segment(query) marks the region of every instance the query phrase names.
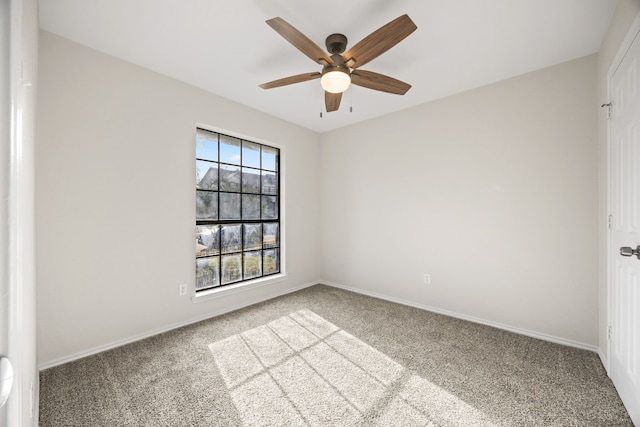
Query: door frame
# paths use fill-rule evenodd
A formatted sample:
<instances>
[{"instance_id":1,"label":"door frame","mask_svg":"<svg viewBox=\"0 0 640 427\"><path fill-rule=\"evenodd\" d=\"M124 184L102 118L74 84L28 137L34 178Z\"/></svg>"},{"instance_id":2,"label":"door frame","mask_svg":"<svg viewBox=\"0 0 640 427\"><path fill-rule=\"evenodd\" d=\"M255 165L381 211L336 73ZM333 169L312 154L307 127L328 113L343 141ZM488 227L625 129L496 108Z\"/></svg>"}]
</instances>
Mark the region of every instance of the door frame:
<instances>
[{"instance_id":1,"label":"door frame","mask_svg":"<svg viewBox=\"0 0 640 427\"><path fill-rule=\"evenodd\" d=\"M0 411L0 425L38 426L38 413L39 387L36 348L36 322L35 205L35 156L36 106L38 39L39 36L37 0L1 0L2 8L9 22L7 46L9 50L7 58L3 60L1 77L6 80L8 92L2 96L3 109L9 107L9 115L2 118L4 128L2 138L3 157L0 161L5 169L2 185L7 193L6 213L0 221L5 233L2 243L9 251L0 251L6 269L3 286L7 292L8 315L6 355L13 365L13 387L5 405Z\"/></svg>"},{"instance_id":2,"label":"door frame","mask_svg":"<svg viewBox=\"0 0 640 427\"><path fill-rule=\"evenodd\" d=\"M612 323L613 302L612 295L612 283L611 279L612 271L612 250L611 246L612 196L613 192L612 187L613 183L612 174L613 169L612 164L612 131L611 120L607 119L606 133L607 137L607 145L606 149L607 157L606 161L607 171L607 181L606 185L607 193L607 218L606 261L607 305L607 338L606 342L607 354L607 358L600 357L603 363L608 376L611 377L611 345L610 330ZM637 37L640 44L640 12L639 12L628 30L624 39L620 45L616 54L609 67L607 75L607 102L611 102L612 95L612 90L611 83L613 76L619 67L633 43Z\"/></svg>"}]
</instances>

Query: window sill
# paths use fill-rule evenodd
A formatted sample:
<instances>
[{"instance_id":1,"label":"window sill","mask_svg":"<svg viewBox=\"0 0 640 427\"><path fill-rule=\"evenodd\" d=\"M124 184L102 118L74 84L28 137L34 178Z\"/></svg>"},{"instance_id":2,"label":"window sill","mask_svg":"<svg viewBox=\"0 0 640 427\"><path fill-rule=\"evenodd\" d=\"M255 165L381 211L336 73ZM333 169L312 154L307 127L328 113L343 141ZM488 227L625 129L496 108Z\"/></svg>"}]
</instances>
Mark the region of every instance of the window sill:
<instances>
[{"instance_id":1,"label":"window sill","mask_svg":"<svg viewBox=\"0 0 640 427\"><path fill-rule=\"evenodd\" d=\"M285 273L281 273L275 275L250 281L240 283L233 285L229 285L215 288L204 291L198 292L191 299L193 303L198 303L217 298L251 290L264 286L284 281L287 277Z\"/></svg>"}]
</instances>

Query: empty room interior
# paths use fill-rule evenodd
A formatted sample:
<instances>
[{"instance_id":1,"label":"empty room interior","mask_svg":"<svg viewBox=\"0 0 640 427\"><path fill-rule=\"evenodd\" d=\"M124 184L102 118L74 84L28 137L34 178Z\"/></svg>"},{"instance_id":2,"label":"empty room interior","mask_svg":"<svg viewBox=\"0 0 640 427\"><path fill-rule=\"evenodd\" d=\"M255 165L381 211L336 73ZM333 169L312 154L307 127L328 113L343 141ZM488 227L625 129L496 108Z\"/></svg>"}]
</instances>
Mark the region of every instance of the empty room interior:
<instances>
[{"instance_id":1,"label":"empty room interior","mask_svg":"<svg viewBox=\"0 0 640 427\"><path fill-rule=\"evenodd\" d=\"M2 309L0 426L378 425L383 426L632 426L640 423L640 168L640 77L640 0L408 1L204 1L10 0L3 5L3 130Z\"/></svg>"}]
</instances>

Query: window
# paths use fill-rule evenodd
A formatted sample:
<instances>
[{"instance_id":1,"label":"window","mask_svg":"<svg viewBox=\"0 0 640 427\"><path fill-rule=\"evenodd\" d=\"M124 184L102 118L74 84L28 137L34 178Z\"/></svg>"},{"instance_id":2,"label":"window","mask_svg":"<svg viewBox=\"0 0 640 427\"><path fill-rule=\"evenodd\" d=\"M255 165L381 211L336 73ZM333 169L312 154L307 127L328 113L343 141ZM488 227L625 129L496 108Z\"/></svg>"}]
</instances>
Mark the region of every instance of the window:
<instances>
[{"instance_id":1,"label":"window","mask_svg":"<svg viewBox=\"0 0 640 427\"><path fill-rule=\"evenodd\" d=\"M280 273L280 229L279 212L280 202L279 179L279 149L265 145L202 129L197 129L196 138L196 227L195 232L196 278L195 282L196 292Z\"/></svg>"}]
</instances>

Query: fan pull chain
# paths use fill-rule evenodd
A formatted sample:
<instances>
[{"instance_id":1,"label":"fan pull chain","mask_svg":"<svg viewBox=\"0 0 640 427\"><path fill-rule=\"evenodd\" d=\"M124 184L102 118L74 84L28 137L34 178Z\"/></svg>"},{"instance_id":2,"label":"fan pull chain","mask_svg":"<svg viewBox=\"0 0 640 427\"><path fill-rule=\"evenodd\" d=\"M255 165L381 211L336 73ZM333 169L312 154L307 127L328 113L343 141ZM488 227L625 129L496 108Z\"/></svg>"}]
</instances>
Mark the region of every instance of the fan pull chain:
<instances>
[{"instance_id":1,"label":"fan pull chain","mask_svg":"<svg viewBox=\"0 0 640 427\"><path fill-rule=\"evenodd\" d=\"M353 111L353 86L350 90L350 113L354 112Z\"/></svg>"}]
</instances>

